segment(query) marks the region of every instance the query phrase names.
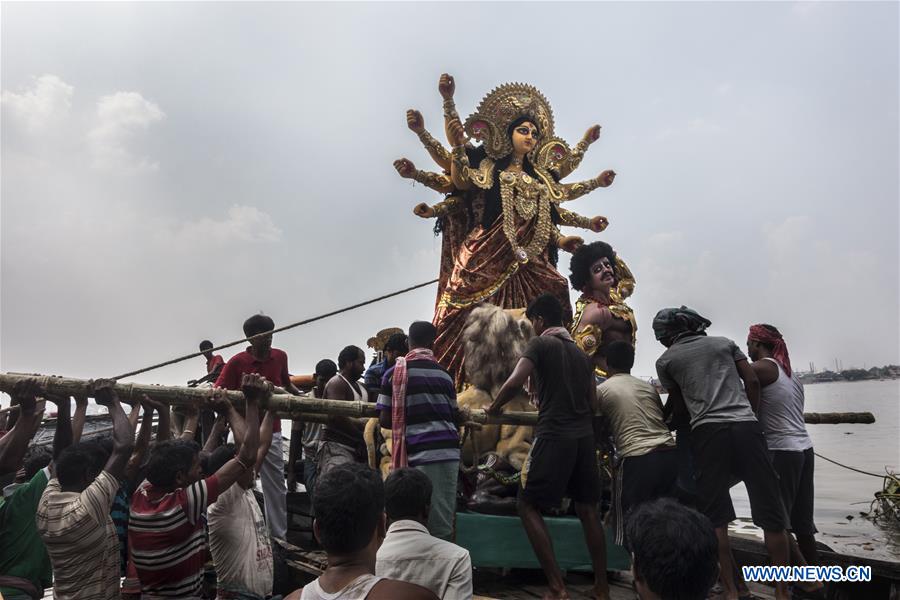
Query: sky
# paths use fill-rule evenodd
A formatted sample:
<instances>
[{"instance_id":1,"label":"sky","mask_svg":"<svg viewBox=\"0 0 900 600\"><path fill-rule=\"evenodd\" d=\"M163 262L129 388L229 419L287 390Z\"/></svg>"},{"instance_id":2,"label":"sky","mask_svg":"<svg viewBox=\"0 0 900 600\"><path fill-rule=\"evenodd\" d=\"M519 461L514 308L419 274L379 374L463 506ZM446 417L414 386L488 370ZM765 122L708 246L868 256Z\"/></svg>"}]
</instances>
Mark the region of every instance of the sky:
<instances>
[{"instance_id":1,"label":"sky","mask_svg":"<svg viewBox=\"0 0 900 600\"><path fill-rule=\"evenodd\" d=\"M434 167L404 120L407 107L422 110L428 129L442 139L442 114L437 82L442 71L455 75L457 108L465 117L492 87L509 81L531 82L551 100L558 133L573 145L594 122L603 126L601 137L569 180L589 179L609 167L617 172L616 182L566 206L585 215L605 215L612 224L604 233L565 231L610 242L638 280L631 304L638 320L636 374L649 377L663 348L652 338L652 318L660 308L686 304L713 321L709 332L744 343L749 324L771 322L784 333L795 368L900 364L898 80L898 3L267 3L3 3L0 7L0 170L0 370L78 377L108 377L189 353L206 337L218 344L240 338L243 320L262 310L280 326L436 278L441 241L411 207L440 195L396 175L391 162L405 156L422 169ZM378 330L432 317L435 285L275 336L274 345L288 351L292 373L310 373L315 363L349 344L363 345ZM180 384L205 372L198 358L133 378L144 383ZM558 269L568 277L568 256L562 253Z\"/></svg>"}]
</instances>

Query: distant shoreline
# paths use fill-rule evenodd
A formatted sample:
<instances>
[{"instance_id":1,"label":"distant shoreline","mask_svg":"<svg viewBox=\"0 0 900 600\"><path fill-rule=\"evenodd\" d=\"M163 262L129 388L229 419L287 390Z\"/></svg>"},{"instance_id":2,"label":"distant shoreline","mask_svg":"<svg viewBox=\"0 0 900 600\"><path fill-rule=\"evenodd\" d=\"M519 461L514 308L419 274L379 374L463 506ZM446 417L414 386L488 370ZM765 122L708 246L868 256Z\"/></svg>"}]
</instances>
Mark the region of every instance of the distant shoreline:
<instances>
[{"instance_id":1,"label":"distant shoreline","mask_svg":"<svg viewBox=\"0 0 900 600\"><path fill-rule=\"evenodd\" d=\"M882 378L852 379L836 378L838 379L824 379L804 378L800 378L802 385L808 385L826 383L855 383L877 381L895 381L900 380L900 377L884 377Z\"/></svg>"},{"instance_id":2,"label":"distant shoreline","mask_svg":"<svg viewBox=\"0 0 900 600\"><path fill-rule=\"evenodd\" d=\"M894 365L889 365L880 367L873 367L869 369L861 369L857 368L849 369L844 369L840 371L829 371L797 373L800 382L804 384L843 381L853 382L858 381L872 381L895 380L900 379L900 366Z\"/></svg>"}]
</instances>

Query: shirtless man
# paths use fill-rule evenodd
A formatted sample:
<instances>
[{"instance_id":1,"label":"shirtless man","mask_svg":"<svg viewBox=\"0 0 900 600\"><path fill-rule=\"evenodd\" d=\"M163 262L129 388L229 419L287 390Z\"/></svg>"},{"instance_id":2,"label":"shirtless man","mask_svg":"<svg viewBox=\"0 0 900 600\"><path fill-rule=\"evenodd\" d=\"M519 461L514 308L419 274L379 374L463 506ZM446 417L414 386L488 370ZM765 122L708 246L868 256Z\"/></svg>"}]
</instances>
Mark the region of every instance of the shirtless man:
<instances>
[{"instance_id":1,"label":"shirtless man","mask_svg":"<svg viewBox=\"0 0 900 600\"><path fill-rule=\"evenodd\" d=\"M323 439L317 458L317 476L320 477L337 465L365 461L365 446L362 434L364 424L360 421L341 416L331 416L324 428ZM367 401L366 390L358 381L365 370L365 354L361 348L352 345L344 348L338 356L338 373L325 385L324 398L334 400Z\"/></svg>"},{"instance_id":2,"label":"shirtless man","mask_svg":"<svg viewBox=\"0 0 900 600\"><path fill-rule=\"evenodd\" d=\"M576 344L591 357L598 375L607 372L605 349L614 341L624 341L634 345L636 325L632 309L625 304L619 289L621 281L632 277L622 262L617 260L616 253L609 244L599 241L579 247L571 259L570 281L574 289L581 291L582 295L577 302L572 331Z\"/></svg>"}]
</instances>

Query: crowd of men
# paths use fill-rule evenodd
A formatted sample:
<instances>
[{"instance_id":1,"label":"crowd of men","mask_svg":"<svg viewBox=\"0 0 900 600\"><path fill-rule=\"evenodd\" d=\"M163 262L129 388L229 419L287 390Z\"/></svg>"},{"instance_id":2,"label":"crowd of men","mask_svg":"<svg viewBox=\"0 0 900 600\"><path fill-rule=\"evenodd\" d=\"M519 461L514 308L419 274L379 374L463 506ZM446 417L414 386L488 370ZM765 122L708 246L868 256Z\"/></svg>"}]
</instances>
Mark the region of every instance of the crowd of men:
<instances>
[{"instance_id":1,"label":"crowd of men","mask_svg":"<svg viewBox=\"0 0 900 600\"><path fill-rule=\"evenodd\" d=\"M316 364L311 397L375 403L381 427L390 430L391 470L385 480L370 464L360 420L332 415L323 422L294 421L286 471L279 418L262 407L275 389L301 395L290 379L287 354L272 347L273 319L256 314L243 324L251 345L225 362L203 341L208 375L190 384L213 383L205 405L173 413L168 405L145 396L126 413L110 380L94 380L88 393L76 399L73 417L70 397L56 395L37 379L22 379L11 393L16 408L0 426L0 476L16 474L0 502L0 595L10 599L40 598L52 585L55 598L207 598L264 600L273 596L275 546L287 533L286 489L302 482L312 500L314 536L328 556L328 569L317 579L296 591L276 590L291 599L472 598L473 576L470 552L452 543L460 467L460 427L466 418L457 407L454 379L430 351L437 333L432 323L419 321L389 339L380 358L366 370L364 351L353 345ZM770 325L752 325L746 341L751 362L732 340L705 334L711 322L686 307L661 310L653 321L654 333L665 349L657 361L658 378L669 394L664 406L655 386L631 375L635 348L620 340L602 346L608 372L598 380L592 360L577 347L563 324L563 309L556 297L542 295L526 311L536 334L486 412L495 416L525 385L532 393L539 412L534 441L522 471L517 506L521 522L548 581L550 599L569 597L543 514L571 498L593 564L595 597L609 598L597 449L607 448L615 463L608 524L616 541L631 552L636 591L641 598L705 598L716 583L728 600L749 594L728 546L727 524L735 518L729 490L738 480L746 483L754 522L763 530L771 562L776 565L816 563L812 447L803 419L803 388L792 371L786 346L780 332ZM81 441L89 395L110 413L112 434L88 441ZM57 406L52 453L31 444L47 401ZM265 502L261 511L252 491L258 476ZM822 585L814 582L797 587L804 594L821 593ZM790 597L786 584L776 584L776 597ZM242 402L228 397L228 391L241 391Z\"/></svg>"}]
</instances>

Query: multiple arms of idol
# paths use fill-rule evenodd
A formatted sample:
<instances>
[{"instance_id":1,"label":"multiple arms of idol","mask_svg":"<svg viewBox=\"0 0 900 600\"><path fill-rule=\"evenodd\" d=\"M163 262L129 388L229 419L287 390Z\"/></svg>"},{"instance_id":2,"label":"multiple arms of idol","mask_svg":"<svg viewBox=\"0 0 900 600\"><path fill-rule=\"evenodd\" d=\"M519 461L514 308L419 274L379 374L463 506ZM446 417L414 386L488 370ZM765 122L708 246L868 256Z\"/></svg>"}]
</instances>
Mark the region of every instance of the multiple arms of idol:
<instances>
[{"instance_id":1,"label":"multiple arms of idol","mask_svg":"<svg viewBox=\"0 0 900 600\"><path fill-rule=\"evenodd\" d=\"M403 158L394 162L394 167L402 177L412 179L438 192L449 195L445 200L432 206L422 202L414 208L414 214L424 218L438 218L462 208L463 202L458 192L467 190L490 173L482 173L479 165L471 166L465 153L466 143L465 131L454 104L455 82L451 76L443 74L439 82L439 90L443 99L445 133L453 150L449 151L425 129L424 119L418 110L407 110L407 126L419 137L428 153L441 169L441 173L418 170L410 160ZM595 178L579 182L558 184L557 189L561 195L560 202L577 199L599 187L607 187L612 184L616 174L612 171L605 171ZM580 164L588 147L599 138L600 127L596 125L589 129L578 143L559 165L558 174L561 179L572 173ZM585 217L557 205L561 225L580 228L598 232L603 231L609 223L604 217ZM559 246L568 251L575 241L581 239L559 236Z\"/></svg>"}]
</instances>

